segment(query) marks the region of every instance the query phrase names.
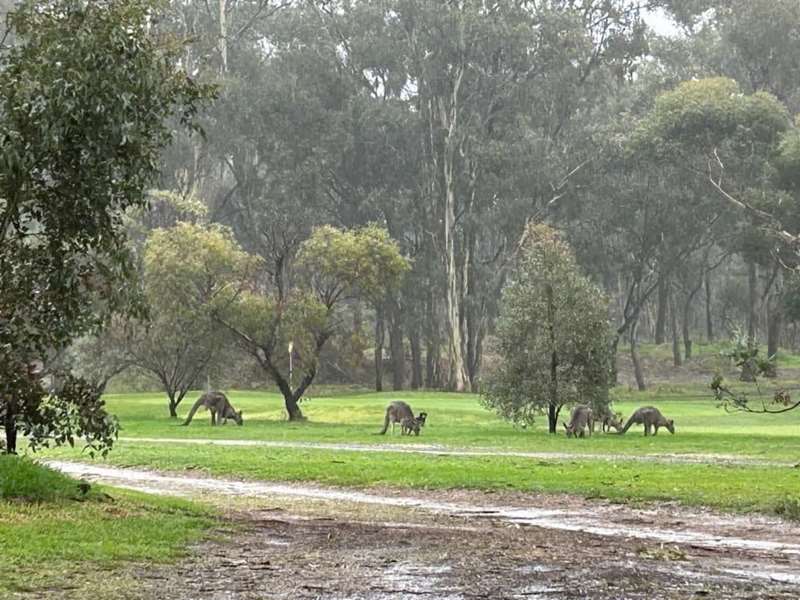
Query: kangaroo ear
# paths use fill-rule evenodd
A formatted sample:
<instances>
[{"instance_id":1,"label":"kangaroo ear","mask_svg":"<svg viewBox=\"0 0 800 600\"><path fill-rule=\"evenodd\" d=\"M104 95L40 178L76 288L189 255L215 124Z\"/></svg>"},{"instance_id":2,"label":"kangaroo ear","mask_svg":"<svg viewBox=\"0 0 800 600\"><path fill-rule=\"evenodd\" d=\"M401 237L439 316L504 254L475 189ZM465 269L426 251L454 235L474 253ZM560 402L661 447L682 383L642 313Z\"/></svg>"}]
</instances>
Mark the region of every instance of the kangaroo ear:
<instances>
[{"instance_id":1,"label":"kangaroo ear","mask_svg":"<svg viewBox=\"0 0 800 600\"><path fill-rule=\"evenodd\" d=\"M566 423L562 422L562 424L564 427L564 428L568 430L569 429Z\"/></svg>"}]
</instances>

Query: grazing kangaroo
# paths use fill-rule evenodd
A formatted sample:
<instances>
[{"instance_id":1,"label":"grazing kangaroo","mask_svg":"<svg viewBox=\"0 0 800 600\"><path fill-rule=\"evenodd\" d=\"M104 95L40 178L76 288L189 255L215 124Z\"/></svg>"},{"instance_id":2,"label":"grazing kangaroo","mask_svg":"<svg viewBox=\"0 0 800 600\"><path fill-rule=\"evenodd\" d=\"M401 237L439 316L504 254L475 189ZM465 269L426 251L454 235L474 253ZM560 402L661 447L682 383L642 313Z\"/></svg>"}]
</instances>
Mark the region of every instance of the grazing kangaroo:
<instances>
[{"instance_id":1,"label":"grazing kangaroo","mask_svg":"<svg viewBox=\"0 0 800 600\"><path fill-rule=\"evenodd\" d=\"M400 435L411 435L412 430L415 435L419 435L421 424L417 417L405 417L400 424Z\"/></svg>"},{"instance_id":2,"label":"grazing kangaroo","mask_svg":"<svg viewBox=\"0 0 800 600\"><path fill-rule=\"evenodd\" d=\"M410 406L406 403L402 401L394 401L387 407L385 415L384 425L383 429L378 433L382 435L386 433L391 422L392 428L392 432L394 433L395 424L400 423L402 434L403 421L409 419L414 420L417 425L417 429L423 427L428 413L422 412L415 418Z\"/></svg>"},{"instance_id":3,"label":"grazing kangaroo","mask_svg":"<svg viewBox=\"0 0 800 600\"><path fill-rule=\"evenodd\" d=\"M602 414L598 416L598 419L601 423L601 428L603 433L610 432L611 427L615 428L617 432L620 432L623 427L623 421L621 413L612 413L609 408L605 408Z\"/></svg>"},{"instance_id":4,"label":"grazing kangaroo","mask_svg":"<svg viewBox=\"0 0 800 600\"><path fill-rule=\"evenodd\" d=\"M627 422L624 428L617 433L624 434L634 424L644 424L644 436L650 435L651 428L654 428L653 435L657 435L659 427L666 427L673 435L675 432L674 421L666 419L657 408L650 406L646 406L636 410Z\"/></svg>"},{"instance_id":5,"label":"grazing kangaroo","mask_svg":"<svg viewBox=\"0 0 800 600\"><path fill-rule=\"evenodd\" d=\"M563 423L566 430L567 437L584 437L587 427L589 436L591 436L594 426L594 416L591 408L584 405L578 405L573 408L569 425Z\"/></svg>"},{"instance_id":6,"label":"grazing kangaroo","mask_svg":"<svg viewBox=\"0 0 800 600\"><path fill-rule=\"evenodd\" d=\"M191 422L196 411L202 406L208 409L211 414L211 425L214 426L219 422L220 425L224 425L228 419L232 419L240 426L243 424L242 411L236 412L224 393L215 391L211 391L205 393L196 401L182 425L186 426Z\"/></svg>"}]
</instances>

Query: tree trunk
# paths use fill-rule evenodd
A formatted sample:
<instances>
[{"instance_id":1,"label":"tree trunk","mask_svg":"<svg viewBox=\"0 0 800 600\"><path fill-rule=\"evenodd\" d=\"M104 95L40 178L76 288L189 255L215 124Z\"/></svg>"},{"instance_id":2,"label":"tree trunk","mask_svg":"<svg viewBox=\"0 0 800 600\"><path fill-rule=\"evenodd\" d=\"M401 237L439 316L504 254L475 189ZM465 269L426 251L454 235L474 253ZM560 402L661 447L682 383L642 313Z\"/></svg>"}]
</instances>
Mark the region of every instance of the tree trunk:
<instances>
[{"instance_id":1,"label":"tree trunk","mask_svg":"<svg viewBox=\"0 0 800 600\"><path fill-rule=\"evenodd\" d=\"M403 332L399 306L393 300L389 332L390 340L390 347L392 363L392 381L394 390L400 390L404 389L405 379L405 356L403 340Z\"/></svg>"},{"instance_id":2,"label":"tree trunk","mask_svg":"<svg viewBox=\"0 0 800 600\"><path fill-rule=\"evenodd\" d=\"M557 371L559 363L556 345L555 330L555 316L554 293L552 288L549 284L546 288L547 316L550 351L551 356L550 365L549 398L549 409L548 413L549 421L549 433L555 434L557 429L557 420L560 404L558 394L558 373Z\"/></svg>"},{"instance_id":3,"label":"tree trunk","mask_svg":"<svg viewBox=\"0 0 800 600\"><path fill-rule=\"evenodd\" d=\"M692 316L692 303L695 296L693 294L689 294L684 304L683 310L682 328L685 358L688 362L692 357L693 344L691 338L691 333L690 328Z\"/></svg>"},{"instance_id":4,"label":"tree trunk","mask_svg":"<svg viewBox=\"0 0 800 600\"><path fill-rule=\"evenodd\" d=\"M439 337L439 328L436 316L436 300L432 288L428 297L427 309L426 358L425 387L429 389L438 388L440 384L439 377L440 344Z\"/></svg>"},{"instance_id":5,"label":"tree trunk","mask_svg":"<svg viewBox=\"0 0 800 600\"><path fill-rule=\"evenodd\" d=\"M384 309L383 305L377 305L376 310L375 337L374 359L375 377L375 388L377 392L382 392L383 368L383 350L385 339L384 314Z\"/></svg>"},{"instance_id":6,"label":"tree trunk","mask_svg":"<svg viewBox=\"0 0 800 600\"><path fill-rule=\"evenodd\" d=\"M758 316L757 311L758 298L757 287L758 271L755 261L750 261L748 265L749 303L748 328L748 339L754 342L756 341L757 323Z\"/></svg>"},{"instance_id":7,"label":"tree trunk","mask_svg":"<svg viewBox=\"0 0 800 600\"><path fill-rule=\"evenodd\" d=\"M4 427L6 440L5 444L6 444L5 452L9 454L16 454L17 448L17 427L15 415L11 411L11 409L7 404L4 422Z\"/></svg>"},{"instance_id":8,"label":"tree trunk","mask_svg":"<svg viewBox=\"0 0 800 600\"><path fill-rule=\"evenodd\" d=\"M556 434L559 414L562 407L551 403L548 408L548 426L550 434Z\"/></svg>"},{"instance_id":9,"label":"tree trunk","mask_svg":"<svg viewBox=\"0 0 800 600\"><path fill-rule=\"evenodd\" d=\"M220 69L221 74L226 74L228 64L227 57L227 29L226 6L226 0L219 0L219 24L220 28L219 35Z\"/></svg>"},{"instance_id":10,"label":"tree trunk","mask_svg":"<svg viewBox=\"0 0 800 600\"><path fill-rule=\"evenodd\" d=\"M712 304L711 275L710 271L707 271L704 278L705 296L706 333L708 343L714 342L714 330L713 325Z\"/></svg>"},{"instance_id":11,"label":"tree trunk","mask_svg":"<svg viewBox=\"0 0 800 600\"><path fill-rule=\"evenodd\" d=\"M639 355L637 330L638 326L638 319L631 324L630 331L630 345L631 359L633 364L634 374L638 390L643 391L647 390L642 368L640 355Z\"/></svg>"},{"instance_id":12,"label":"tree trunk","mask_svg":"<svg viewBox=\"0 0 800 600\"><path fill-rule=\"evenodd\" d=\"M780 334L783 320L783 312L781 306L782 299L780 293L776 291L770 294L770 298L768 302L767 354L768 357L773 357L778 353L779 349Z\"/></svg>"},{"instance_id":13,"label":"tree trunk","mask_svg":"<svg viewBox=\"0 0 800 600\"><path fill-rule=\"evenodd\" d=\"M456 228L457 191L456 170L459 128L457 121L460 109L458 105L461 83L463 79L464 65L458 65L456 79L450 98L438 98L438 106L440 125L446 130L441 166L444 185L443 210L444 243L443 248L445 271L445 324L447 337L448 375L447 387L450 391L465 392L468 378L464 366L463 337L461 327L461 301L462 291L459 279L459 267L455 240Z\"/></svg>"},{"instance_id":14,"label":"tree trunk","mask_svg":"<svg viewBox=\"0 0 800 600\"><path fill-rule=\"evenodd\" d=\"M177 418L177 410L178 402L175 401L175 391L168 391L169 405L169 414L171 418Z\"/></svg>"},{"instance_id":15,"label":"tree trunk","mask_svg":"<svg viewBox=\"0 0 800 600\"><path fill-rule=\"evenodd\" d=\"M660 345L665 343L666 335L666 321L667 309L669 298L669 285L662 275L658 285L657 310L655 326L655 344Z\"/></svg>"},{"instance_id":16,"label":"tree trunk","mask_svg":"<svg viewBox=\"0 0 800 600\"><path fill-rule=\"evenodd\" d=\"M680 346L680 341L677 314L675 298L675 291L671 290L669 294L669 303L670 325L672 340L673 363L676 368L682 366L682 358Z\"/></svg>"},{"instance_id":17,"label":"tree trunk","mask_svg":"<svg viewBox=\"0 0 800 600\"><path fill-rule=\"evenodd\" d=\"M412 369L411 382L411 390L418 390L422 385L422 373L421 350L421 345L419 328L418 324L414 324L409 333L409 339L411 354Z\"/></svg>"}]
</instances>

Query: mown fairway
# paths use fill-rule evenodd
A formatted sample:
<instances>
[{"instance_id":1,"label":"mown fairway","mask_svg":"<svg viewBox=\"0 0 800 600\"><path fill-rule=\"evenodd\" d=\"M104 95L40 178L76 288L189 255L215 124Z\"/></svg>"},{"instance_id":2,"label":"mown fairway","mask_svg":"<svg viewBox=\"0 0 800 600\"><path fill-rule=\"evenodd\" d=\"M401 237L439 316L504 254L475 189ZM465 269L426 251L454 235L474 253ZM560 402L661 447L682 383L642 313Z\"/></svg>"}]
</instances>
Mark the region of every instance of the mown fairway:
<instances>
[{"instance_id":1,"label":"mown fairway","mask_svg":"<svg viewBox=\"0 0 800 600\"><path fill-rule=\"evenodd\" d=\"M146 466L164 469L200 469L212 474L268 480L313 481L336 485L535 490L574 493L627 500L671 500L738 510L758 510L795 516L800 500L800 469L792 467L800 461L800 412L777 415L728 414L716 406L700 385L638 393L621 391L615 407L627 416L636 408L651 403L676 422L676 436L664 431L656 437L644 438L641 426L632 428L625 436L597 433L590 438L572 439L547 434L543 421L528 429L516 428L484 410L476 396L418 392L368 394L323 392L303 404L307 423L286 423L279 395L260 392L233 392L228 395L236 408L244 410L245 426L210 427L207 412L200 412L188 428L167 417L165 398L157 394L113 395L108 398L110 409L121 418L123 438L108 459L112 464ZM538 457L445 455L414 453L349 451L332 448L290 447L299 442L379 446L401 444L408 449L433 445L448 449L511 451L554 453ZM426 410L430 418L420 437L378 436L386 404L393 399L405 399L415 411ZM286 443L287 447L221 446L159 442L134 438L244 440ZM675 455L705 455L700 465L674 461ZM76 451L62 450L48 455L84 459ZM197 394L185 400L181 413L185 415ZM725 464L725 460L736 457L737 464ZM644 454L655 460L634 460Z\"/></svg>"}]
</instances>

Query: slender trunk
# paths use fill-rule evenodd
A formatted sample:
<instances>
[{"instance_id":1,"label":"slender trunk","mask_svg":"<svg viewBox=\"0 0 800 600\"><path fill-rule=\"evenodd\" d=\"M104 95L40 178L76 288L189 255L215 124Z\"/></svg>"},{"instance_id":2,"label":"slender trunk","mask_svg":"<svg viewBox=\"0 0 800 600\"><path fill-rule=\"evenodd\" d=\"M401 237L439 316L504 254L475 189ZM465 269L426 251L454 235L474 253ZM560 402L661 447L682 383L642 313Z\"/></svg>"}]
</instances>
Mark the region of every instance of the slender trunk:
<instances>
[{"instance_id":1,"label":"slender trunk","mask_svg":"<svg viewBox=\"0 0 800 600\"><path fill-rule=\"evenodd\" d=\"M556 345L555 330L555 314L554 293L552 288L549 284L546 289L547 314L550 349L550 372L548 408L549 433L555 434L557 429L557 419L560 406L558 390L558 367L559 363Z\"/></svg>"},{"instance_id":2,"label":"slender trunk","mask_svg":"<svg viewBox=\"0 0 800 600\"><path fill-rule=\"evenodd\" d=\"M768 304L768 319L767 342L767 357L773 357L778 353L779 347L780 335L783 319L783 314L781 306L782 299L779 292L772 292Z\"/></svg>"},{"instance_id":3,"label":"slender trunk","mask_svg":"<svg viewBox=\"0 0 800 600\"><path fill-rule=\"evenodd\" d=\"M392 362L392 381L394 390L403 390L405 382L405 355L403 341L403 331L399 307L393 300L392 304L391 317L389 330L391 358Z\"/></svg>"},{"instance_id":4,"label":"slender trunk","mask_svg":"<svg viewBox=\"0 0 800 600\"><path fill-rule=\"evenodd\" d=\"M411 354L412 369L411 384L411 390L418 390L422 385L422 373L421 350L421 345L419 327L418 323L413 325L409 333L409 339Z\"/></svg>"},{"instance_id":5,"label":"slender trunk","mask_svg":"<svg viewBox=\"0 0 800 600\"><path fill-rule=\"evenodd\" d=\"M631 359L633 364L634 374L638 390L643 392L647 389L644 377L639 353L637 329L638 329L638 319L631 324L630 331L630 345Z\"/></svg>"},{"instance_id":6,"label":"slender trunk","mask_svg":"<svg viewBox=\"0 0 800 600\"><path fill-rule=\"evenodd\" d=\"M226 6L226 0L219 0L219 24L220 28L219 35L220 69L221 74L225 74L227 71L228 62L227 61L227 29Z\"/></svg>"},{"instance_id":7,"label":"slender trunk","mask_svg":"<svg viewBox=\"0 0 800 600\"><path fill-rule=\"evenodd\" d=\"M431 389L440 387L439 362L440 364L440 349L439 326L436 315L436 299L432 288L428 297L427 309L426 360L425 387Z\"/></svg>"},{"instance_id":8,"label":"slender trunk","mask_svg":"<svg viewBox=\"0 0 800 600\"><path fill-rule=\"evenodd\" d=\"M669 296L669 305L670 325L672 340L673 363L675 367L680 367L682 364L682 357L680 347L680 341L676 307L675 296L675 291L671 289Z\"/></svg>"},{"instance_id":9,"label":"slender trunk","mask_svg":"<svg viewBox=\"0 0 800 600\"><path fill-rule=\"evenodd\" d=\"M610 382L612 387L618 385L619 381L618 372L618 350L620 338L620 334L616 334L612 339L610 346L610 357L611 355L610 364Z\"/></svg>"},{"instance_id":10,"label":"slender trunk","mask_svg":"<svg viewBox=\"0 0 800 600\"><path fill-rule=\"evenodd\" d=\"M10 406L6 405L6 412L4 422L4 427L6 440L5 443L5 452L9 454L16 454L17 448L17 427L15 415L12 411Z\"/></svg>"},{"instance_id":11,"label":"slender trunk","mask_svg":"<svg viewBox=\"0 0 800 600\"><path fill-rule=\"evenodd\" d=\"M178 403L175 399L175 390L168 391L169 407L169 412L170 418L177 418L177 409Z\"/></svg>"},{"instance_id":12,"label":"slender trunk","mask_svg":"<svg viewBox=\"0 0 800 600\"><path fill-rule=\"evenodd\" d=\"M748 328L748 339L754 342L756 341L757 321L758 317L757 310L758 299L757 286L758 272L756 263L751 260L748 264L749 303Z\"/></svg>"},{"instance_id":13,"label":"slender trunk","mask_svg":"<svg viewBox=\"0 0 800 600\"><path fill-rule=\"evenodd\" d=\"M655 327L655 344L660 345L665 343L666 335L666 322L667 310L669 299L669 284L662 276L658 285L657 308Z\"/></svg>"},{"instance_id":14,"label":"slender trunk","mask_svg":"<svg viewBox=\"0 0 800 600\"><path fill-rule=\"evenodd\" d=\"M375 378L375 388L378 392L382 391L383 369L383 350L385 339L384 312L384 306L381 304L376 307L375 340L374 358Z\"/></svg>"},{"instance_id":15,"label":"slender trunk","mask_svg":"<svg viewBox=\"0 0 800 600\"><path fill-rule=\"evenodd\" d=\"M708 343L714 342L714 330L713 326L712 303L711 276L710 271L707 271L704 278L705 296L706 333Z\"/></svg>"},{"instance_id":16,"label":"slender trunk","mask_svg":"<svg viewBox=\"0 0 800 600\"><path fill-rule=\"evenodd\" d=\"M692 317L692 303L695 295L689 294L684 304L683 309L682 328L685 358L688 362L692 357L693 343L692 344L690 328Z\"/></svg>"}]
</instances>

